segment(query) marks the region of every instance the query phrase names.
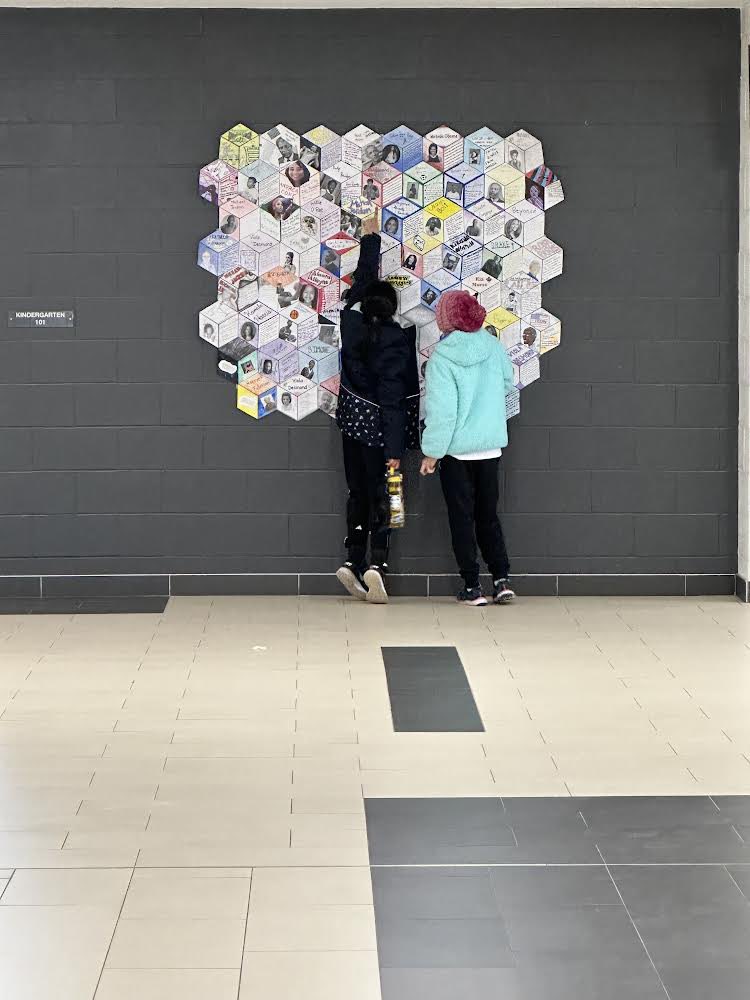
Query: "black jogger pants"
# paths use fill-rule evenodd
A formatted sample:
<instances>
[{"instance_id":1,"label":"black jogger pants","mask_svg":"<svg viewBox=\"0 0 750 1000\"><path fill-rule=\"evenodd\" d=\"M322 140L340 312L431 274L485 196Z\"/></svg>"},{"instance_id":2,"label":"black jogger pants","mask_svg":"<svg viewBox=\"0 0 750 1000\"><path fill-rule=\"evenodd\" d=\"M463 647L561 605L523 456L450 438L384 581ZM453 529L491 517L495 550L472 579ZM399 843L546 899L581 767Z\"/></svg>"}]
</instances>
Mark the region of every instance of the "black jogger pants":
<instances>
[{"instance_id":1,"label":"black jogger pants","mask_svg":"<svg viewBox=\"0 0 750 1000\"><path fill-rule=\"evenodd\" d=\"M483 558L494 580L507 578L509 571L509 562L497 508L499 496L498 483L499 458L479 460L461 460L448 456L441 460L440 469L441 483L448 511L452 545L459 569L467 587L472 588L479 586L479 565L477 561L477 541Z\"/></svg>"}]
</instances>

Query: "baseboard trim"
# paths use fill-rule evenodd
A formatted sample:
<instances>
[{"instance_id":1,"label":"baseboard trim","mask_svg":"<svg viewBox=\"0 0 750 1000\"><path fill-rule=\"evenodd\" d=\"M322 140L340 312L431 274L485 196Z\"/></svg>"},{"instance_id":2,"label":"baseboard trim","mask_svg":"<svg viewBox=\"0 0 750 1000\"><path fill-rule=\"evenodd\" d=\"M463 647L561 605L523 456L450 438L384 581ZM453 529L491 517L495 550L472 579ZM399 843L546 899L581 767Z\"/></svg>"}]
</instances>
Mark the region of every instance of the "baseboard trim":
<instances>
[{"instance_id":1,"label":"baseboard trim","mask_svg":"<svg viewBox=\"0 0 750 1000\"><path fill-rule=\"evenodd\" d=\"M211 573L207 574L132 574L32 575L0 576L0 597L79 598L177 596L337 596L342 591L333 574L313 574ZM594 596L696 596L735 595L744 602L750 602L750 585L739 574L522 574L513 576L513 584L519 595L571 597ZM458 580L454 574L392 574L389 578L389 590L394 597L451 597L456 591Z\"/></svg>"}]
</instances>

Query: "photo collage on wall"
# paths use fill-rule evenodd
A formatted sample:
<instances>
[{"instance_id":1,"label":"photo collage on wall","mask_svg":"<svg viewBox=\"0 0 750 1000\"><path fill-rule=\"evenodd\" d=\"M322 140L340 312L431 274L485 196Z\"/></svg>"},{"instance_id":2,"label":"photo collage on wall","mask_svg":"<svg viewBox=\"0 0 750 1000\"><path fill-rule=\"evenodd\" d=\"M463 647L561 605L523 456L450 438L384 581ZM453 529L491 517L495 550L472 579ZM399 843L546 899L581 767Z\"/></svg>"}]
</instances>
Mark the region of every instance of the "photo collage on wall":
<instances>
[{"instance_id":1,"label":"photo collage on wall","mask_svg":"<svg viewBox=\"0 0 750 1000\"><path fill-rule=\"evenodd\" d=\"M281 124L261 134L241 123L221 135L218 158L200 169L198 193L218 210L217 228L199 242L198 264L218 278L217 299L199 313L199 335L217 350L217 373L235 386L237 408L257 419L279 411L298 421L318 409L335 417L340 383L340 311L358 261L363 225L376 217L381 234L380 275L396 287L400 316L418 327L419 371L423 388L427 362L441 335L434 317L439 296L446 290L465 289L487 309L485 328L505 345L515 372L515 389L505 398L508 417L520 412L520 390L540 377L539 356L560 344L561 321L542 307L542 284L563 272L563 250L545 234L545 212L563 200L561 179L545 164L541 141L522 129L504 138L486 126L465 136L444 125L423 136L403 124L382 135L363 124L340 136L322 124L301 135Z\"/></svg>"}]
</instances>

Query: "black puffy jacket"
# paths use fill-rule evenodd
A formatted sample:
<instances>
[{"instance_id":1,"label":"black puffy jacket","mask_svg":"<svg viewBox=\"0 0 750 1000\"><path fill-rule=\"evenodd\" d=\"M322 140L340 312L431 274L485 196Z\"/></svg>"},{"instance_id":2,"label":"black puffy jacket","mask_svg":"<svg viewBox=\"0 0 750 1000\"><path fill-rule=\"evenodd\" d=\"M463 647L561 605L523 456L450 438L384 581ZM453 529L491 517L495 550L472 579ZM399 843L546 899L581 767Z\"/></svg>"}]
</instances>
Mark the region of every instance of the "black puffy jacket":
<instances>
[{"instance_id":1,"label":"black puffy jacket","mask_svg":"<svg viewBox=\"0 0 750 1000\"><path fill-rule=\"evenodd\" d=\"M380 238L376 233L362 237L359 261L341 318L341 374L342 398L348 392L366 405L374 438L360 437L363 443L383 444L387 458L401 458L407 445L407 410L414 405L418 408L419 385L416 355L416 328L412 326L404 328L394 320L380 325L375 337L371 338L362 314L356 306L361 300L367 286L378 277ZM339 422L342 432L356 438L358 434L351 417L351 409L339 399Z\"/></svg>"}]
</instances>

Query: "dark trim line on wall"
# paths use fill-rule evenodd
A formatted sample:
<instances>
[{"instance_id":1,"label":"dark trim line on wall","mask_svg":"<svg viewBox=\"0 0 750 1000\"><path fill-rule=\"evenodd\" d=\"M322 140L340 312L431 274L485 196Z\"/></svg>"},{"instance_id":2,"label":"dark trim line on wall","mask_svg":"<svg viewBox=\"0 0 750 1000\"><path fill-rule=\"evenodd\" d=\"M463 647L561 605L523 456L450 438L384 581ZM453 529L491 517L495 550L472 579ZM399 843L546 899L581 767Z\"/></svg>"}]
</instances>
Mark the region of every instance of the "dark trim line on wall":
<instances>
[{"instance_id":1,"label":"dark trim line on wall","mask_svg":"<svg viewBox=\"0 0 750 1000\"><path fill-rule=\"evenodd\" d=\"M333 574L290 574L161 574L81 575L42 575L0 576L0 598L76 598L245 595L250 596L340 596L342 591ZM684 596L735 595L744 602L750 601L749 583L736 574L527 574L513 577L514 586L520 596ZM446 597L455 595L458 579L452 574L392 574L389 579L389 590L393 597ZM484 581L491 590L491 580Z\"/></svg>"}]
</instances>

